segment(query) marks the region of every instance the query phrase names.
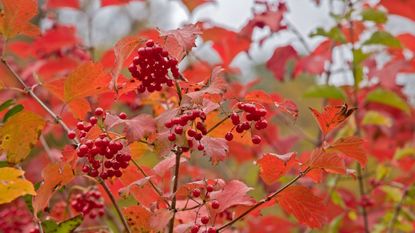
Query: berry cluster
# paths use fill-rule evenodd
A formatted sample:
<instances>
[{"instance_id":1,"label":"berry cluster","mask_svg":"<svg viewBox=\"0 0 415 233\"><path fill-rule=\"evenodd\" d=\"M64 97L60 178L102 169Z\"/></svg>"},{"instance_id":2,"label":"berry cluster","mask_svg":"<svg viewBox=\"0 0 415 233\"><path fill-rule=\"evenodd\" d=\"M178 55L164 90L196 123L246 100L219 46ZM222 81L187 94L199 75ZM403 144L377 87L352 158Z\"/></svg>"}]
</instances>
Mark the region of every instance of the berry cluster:
<instances>
[{"instance_id":1,"label":"berry cluster","mask_svg":"<svg viewBox=\"0 0 415 233\"><path fill-rule=\"evenodd\" d=\"M174 85L173 80L169 78L168 74L169 70L174 78L177 79L181 76L178 69L178 61L170 56L168 52L161 47L155 44L153 40L149 40L145 43L145 47L138 48L137 54L139 55L133 58L133 62L128 68L132 76L142 82L138 89L141 94L147 90L148 92L161 91L163 83L170 87Z\"/></svg>"},{"instance_id":2,"label":"berry cluster","mask_svg":"<svg viewBox=\"0 0 415 233\"><path fill-rule=\"evenodd\" d=\"M250 130L253 126L257 130L265 129L268 125L268 121L264 118L268 111L264 108L255 106L254 104L248 103L244 103L240 102L236 105L241 112L233 112L230 117L232 122L234 126L227 134L226 132L225 139L228 141L232 141L234 137L232 131L235 129L236 132L241 134L242 132ZM251 142L258 145L261 141L261 137L257 135L252 135ZM244 121L240 118L244 115L245 121Z\"/></svg>"},{"instance_id":3,"label":"berry cluster","mask_svg":"<svg viewBox=\"0 0 415 233\"><path fill-rule=\"evenodd\" d=\"M193 139L199 142L197 148L199 151L203 151L205 149L204 145L200 142L203 136L207 134L207 130L204 122L206 119L206 115L203 111L196 109L197 110L192 110L184 113L180 116L174 118L166 122L165 126L170 129L170 133L168 137L168 141L174 142L176 139L176 135L181 135L186 132L188 139L188 147L183 147L182 150L187 151L193 147Z\"/></svg>"},{"instance_id":4,"label":"berry cluster","mask_svg":"<svg viewBox=\"0 0 415 233\"><path fill-rule=\"evenodd\" d=\"M5 208L0 211L0 232L5 233L17 233L24 232L24 229L28 229L26 228L33 223L31 213L30 213L22 202L16 202L14 203L9 205Z\"/></svg>"},{"instance_id":5,"label":"berry cluster","mask_svg":"<svg viewBox=\"0 0 415 233\"><path fill-rule=\"evenodd\" d=\"M78 194L77 194L73 200L72 199L71 204L72 208L78 212L81 212L84 216L88 216L89 218L93 219L99 216L103 216L105 212L104 209L103 199L102 199L101 195L98 191L94 190L90 190L84 193Z\"/></svg>"},{"instance_id":6,"label":"berry cluster","mask_svg":"<svg viewBox=\"0 0 415 233\"><path fill-rule=\"evenodd\" d=\"M209 201L209 195L213 190L214 192L214 186L212 185L206 185L204 195L204 199L203 203L205 204L209 204L211 208L216 210L220 207L220 203L216 200L213 200ZM216 228L212 226L208 228L207 227L208 223L211 222L211 218L208 216L203 216L200 218L200 222L207 228L204 232L209 233L216 233ZM193 198L197 198L201 197L202 193L202 189L196 188L192 190L191 194ZM196 224L191 228L190 232L193 233L198 233L202 225Z\"/></svg>"},{"instance_id":7,"label":"berry cluster","mask_svg":"<svg viewBox=\"0 0 415 233\"><path fill-rule=\"evenodd\" d=\"M118 140L111 140L107 132L100 134L99 137L93 140L89 139L85 140L86 133L100 120L104 120L105 118L104 110L101 108L95 108L94 115L89 118L89 123L85 123L81 121L77 122L78 136L82 141L77 150L77 156L81 158L86 158L85 164L82 168L82 171L92 177L98 177L105 179L114 177L121 177L122 173L121 169L127 168L131 159L130 155L122 152L124 145ZM74 139L76 135L75 131L72 131L67 134L70 139ZM119 114L119 119L126 119L127 115L123 112Z\"/></svg>"}]
</instances>

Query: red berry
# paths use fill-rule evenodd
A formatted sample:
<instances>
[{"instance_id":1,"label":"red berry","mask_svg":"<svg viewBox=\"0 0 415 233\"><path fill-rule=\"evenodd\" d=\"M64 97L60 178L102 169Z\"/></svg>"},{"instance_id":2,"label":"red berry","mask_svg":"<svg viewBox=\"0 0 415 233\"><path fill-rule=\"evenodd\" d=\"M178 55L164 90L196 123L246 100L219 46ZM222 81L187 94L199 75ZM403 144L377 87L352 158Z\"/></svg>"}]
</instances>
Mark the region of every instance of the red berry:
<instances>
[{"instance_id":1,"label":"red berry","mask_svg":"<svg viewBox=\"0 0 415 233\"><path fill-rule=\"evenodd\" d=\"M171 142L176 140L176 135L173 133L168 136L168 140L171 141Z\"/></svg>"},{"instance_id":2,"label":"red berry","mask_svg":"<svg viewBox=\"0 0 415 233\"><path fill-rule=\"evenodd\" d=\"M182 134L183 132L183 127L179 126L177 126L174 131L175 131L176 134Z\"/></svg>"},{"instance_id":3,"label":"red berry","mask_svg":"<svg viewBox=\"0 0 415 233\"><path fill-rule=\"evenodd\" d=\"M67 137L72 140L73 139L76 137L76 133L74 131L70 131L67 133Z\"/></svg>"},{"instance_id":4,"label":"red berry","mask_svg":"<svg viewBox=\"0 0 415 233\"><path fill-rule=\"evenodd\" d=\"M196 198L200 196L201 194L201 193L200 189L196 188L197 189L193 189L192 192L192 196Z\"/></svg>"},{"instance_id":5,"label":"red berry","mask_svg":"<svg viewBox=\"0 0 415 233\"><path fill-rule=\"evenodd\" d=\"M146 46L149 47L153 47L154 45L154 41L153 40L149 40L146 42Z\"/></svg>"},{"instance_id":6,"label":"red berry","mask_svg":"<svg viewBox=\"0 0 415 233\"><path fill-rule=\"evenodd\" d=\"M95 116L91 116L89 119L89 122L93 125L95 125L97 122L98 121L96 117Z\"/></svg>"},{"instance_id":7,"label":"red berry","mask_svg":"<svg viewBox=\"0 0 415 233\"><path fill-rule=\"evenodd\" d=\"M120 113L118 114L120 115L118 115L120 119L124 120L128 118L127 117L126 113L122 112Z\"/></svg>"},{"instance_id":8,"label":"red berry","mask_svg":"<svg viewBox=\"0 0 415 233\"><path fill-rule=\"evenodd\" d=\"M240 119L238 114L234 112L234 113L231 114L231 120L234 125L238 125L240 123Z\"/></svg>"},{"instance_id":9,"label":"red berry","mask_svg":"<svg viewBox=\"0 0 415 233\"><path fill-rule=\"evenodd\" d=\"M77 125L76 126L78 130L83 130L84 128L84 123L82 122L77 122Z\"/></svg>"},{"instance_id":10,"label":"red berry","mask_svg":"<svg viewBox=\"0 0 415 233\"><path fill-rule=\"evenodd\" d=\"M94 114L96 116L101 116L104 112L105 111L101 108L99 107L95 109Z\"/></svg>"},{"instance_id":11,"label":"red berry","mask_svg":"<svg viewBox=\"0 0 415 233\"><path fill-rule=\"evenodd\" d=\"M210 227L210 229L209 227L207 233L216 233L216 229L214 227Z\"/></svg>"},{"instance_id":12,"label":"red berry","mask_svg":"<svg viewBox=\"0 0 415 233\"><path fill-rule=\"evenodd\" d=\"M257 135L253 135L252 138L252 143L257 144L261 143L261 137Z\"/></svg>"},{"instance_id":13,"label":"red berry","mask_svg":"<svg viewBox=\"0 0 415 233\"><path fill-rule=\"evenodd\" d=\"M203 216L201 219L202 224L205 224L206 225L209 221L210 220L208 216Z\"/></svg>"},{"instance_id":14,"label":"red berry","mask_svg":"<svg viewBox=\"0 0 415 233\"><path fill-rule=\"evenodd\" d=\"M228 141L232 141L233 139L233 134L231 132L227 132L225 136L225 139Z\"/></svg>"},{"instance_id":15,"label":"red berry","mask_svg":"<svg viewBox=\"0 0 415 233\"><path fill-rule=\"evenodd\" d=\"M207 185L206 188L207 192L211 192L214 191L214 187L211 185Z\"/></svg>"},{"instance_id":16,"label":"red berry","mask_svg":"<svg viewBox=\"0 0 415 233\"><path fill-rule=\"evenodd\" d=\"M213 209L218 209L220 206L219 202L217 200L213 200L215 201L212 201L211 205Z\"/></svg>"},{"instance_id":17,"label":"red berry","mask_svg":"<svg viewBox=\"0 0 415 233\"><path fill-rule=\"evenodd\" d=\"M201 144L198 145L198 150L201 151L205 150L204 149L204 146Z\"/></svg>"},{"instance_id":18,"label":"red berry","mask_svg":"<svg viewBox=\"0 0 415 233\"><path fill-rule=\"evenodd\" d=\"M193 233L198 233L200 228L200 226L196 225L192 227L190 232Z\"/></svg>"}]
</instances>

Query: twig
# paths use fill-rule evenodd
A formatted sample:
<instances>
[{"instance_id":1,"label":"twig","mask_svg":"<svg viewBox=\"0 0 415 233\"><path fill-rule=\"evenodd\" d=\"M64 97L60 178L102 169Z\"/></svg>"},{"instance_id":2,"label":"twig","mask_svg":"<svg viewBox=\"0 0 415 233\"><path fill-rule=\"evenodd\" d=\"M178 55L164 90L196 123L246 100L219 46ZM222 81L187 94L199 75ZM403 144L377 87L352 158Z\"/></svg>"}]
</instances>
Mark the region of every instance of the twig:
<instances>
[{"instance_id":1,"label":"twig","mask_svg":"<svg viewBox=\"0 0 415 233\"><path fill-rule=\"evenodd\" d=\"M240 215L231 221L222 226L217 229L217 233L232 225L247 215L251 212L265 203L271 200L275 197L280 193L286 189L308 173L311 169L312 168L308 167L302 172L289 182L279 189L265 198L258 202Z\"/></svg>"},{"instance_id":2,"label":"twig","mask_svg":"<svg viewBox=\"0 0 415 233\"><path fill-rule=\"evenodd\" d=\"M174 225L175 217L177 211L176 206L176 200L177 200L176 196L176 192L178 188L179 173L180 165L180 161L182 152L181 151L177 151L179 152L176 152L175 168L174 173L175 171L173 187L172 193L173 195L171 206L170 210L171 209L173 211L173 215L169 223L169 233L173 233L174 229Z\"/></svg>"},{"instance_id":3,"label":"twig","mask_svg":"<svg viewBox=\"0 0 415 233\"><path fill-rule=\"evenodd\" d=\"M157 187L151 179L151 176L149 176L135 160L131 160L136 167L142 174L145 177L149 177L148 181L157 194L158 194L167 205L167 206L171 206L170 205L163 197L163 195L162 193Z\"/></svg>"},{"instance_id":4,"label":"twig","mask_svg":"<svg viewBox=\"0 0 415 233\"><path fill-rule=\"evenodd\" d=\"M111 192L109 188L106 184L104 180L100 179L99 178L99 182L106 192L109 197L110 197L111 201L115 208L124 226L127 233L131 233L129 226L122 212L120 207L116 201L115 198Z\"/></svg>"},{"instance_id":5,"label":"twig","mask_svg":"<svg viewBox=\"0 0 415 233\"><path fill-rule=\"evenodd\" d=\"M3 58L1 58L1 61L13 75L19 83L23 86L25 90L42 108L53 118L55 122L61 125L62 127L67 133L71 131L69 127L63 122L61 118L57 115L42 101L24 81L11 67L7 61ZM73 139L73 141L77 146L80 142L76 139Z\"/></svg>"},{"instance_id":6,"label":"twig","mask_svg":"<svg viewBox=\"0 0 415 233\"><path fill-rule=\"evenodd\" d=\"M401 198L399 202L396 206L391 220L389 223L388 230L387 232L389 233L393 233L394 232L394 228L397 221L403 205L405 200L409 193L409 188L406 188L403 193Z\"/></svg>"}]
</instances>

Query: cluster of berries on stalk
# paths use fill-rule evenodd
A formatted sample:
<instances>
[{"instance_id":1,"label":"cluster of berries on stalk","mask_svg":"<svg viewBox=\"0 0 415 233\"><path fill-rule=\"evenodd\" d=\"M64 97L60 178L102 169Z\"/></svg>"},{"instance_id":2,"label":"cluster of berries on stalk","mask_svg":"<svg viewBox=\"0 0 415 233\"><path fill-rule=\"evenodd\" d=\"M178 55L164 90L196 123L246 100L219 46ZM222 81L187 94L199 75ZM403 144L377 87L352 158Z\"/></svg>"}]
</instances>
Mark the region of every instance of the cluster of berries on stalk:
<instances>
[{"instance_id":1,"label":"cluster of berries on stalk","mask_svg":"<svg viewBox=\"0 0 415 233\"><path fill-rule=\"evenodd\" d=\"M85 123L81 121L77 123L77 127L81 141L81 142L77 149L77 156L80 158L86 158L85 163L82 168L82 171L92 177L98 177L105 179L115 177L121 177L122 173L121 169L127 168L132 157L127 153L123 152L124 145L122 144L120 140L110 138L109 134L106 132L101 133L97 139L85 139L85 135L93 125L97 124L98 120L104 120L105 116L104 112L102 108L97 108L94 112L94 116L90 117L87 129ZM75 139L75 132L73 131L67 134L70 139ZM119 119L126 119L127 115L124 113L119 113Z\"/></svg>"},{"instance_id":2,"label":"cluster of berries on stalk","mask_svg":"<svg viewBox=\"0 0 415 233\"><path fill-rule=\"evenodd\" d=\"M230 131L226 133L225 138L228 141L232 141L234 137L232 132L234 129L237 133L241 134L253 128L257 130L261 130L267 128L268 124L267 120L265 118L267 111L265 108L254 105L256 104L239 102L237 105L239 111L234 111L230 117L232 122L234 126ZM253 144L259 144L262 140L259 135L252 135L251 139Z\"/></svg>"},{"instance_id":3,"label":"cluster of berries on stalk","mask_svg":"<svg viewBox=\"0 0 415 233\"><path fill-rule=\"evenodd\" d=\"M174 142L178 135L183 135L183 133L186 133L188 137L187 144L188 142L188 147L183 147L182 150L187 151L193 147L193 139L199 142L197 148L200 151L204 151L205 148L201 141L204 135L208 133L204 122L206 119L206 114L202 110L196 109L185 112L180 116L174 118L166 122L165 121L165 126L170 129L170 133L168 137L168 141Z\"/></svg>"},{"instance_id":4,"label":"cluster of berries on stalk","mask_svg":"<svg viewBox=\"0 0 415 233\"><path fill-rule=\"evenodd\" d=\"M103 200L99 191L95 190L89 190L89 191L82 193L77 194L71 202L71 206L74 210L83 214L84 216L88 216L89 218L94 219L97 217L101 217L105 214Z\"/></svg>"},{"instance_id":5,"label":"cluster of berries on stalk","mask_svg":"<svg viewBox=\"0 0 415 233\"><path fill-rule=\"evenodd\" d=\"M209 184L207 184L205 188L201 189L200 188L196 188L191 191L191 196L194 198L200 198L204 199L203 204L209 204L211 208L215 210L219 209L220 205L220 203L216 200L210 200L210 193L214 191L214 186ZM202 225L198 224L195 224L195 225L191 227L190 232L193 233L198 233L202 227L203 224L205 231L202 232L209 233L216 233L216 228L213 226L208 226L209 222L213 222L213 218L212 220L210 216L203 216L200 218L200 222Z\"/></svg>"},{"instance_id":6,"label":"cluster of berries on stalk","mask_svg":"<svg viewBox=\"0 0 415 233\"><path fill-rule=\"evenodd\" d=\"M132 76L133 77L141 82L141 84L138 88L138 90L141 94L147 90L148 92L161 91L162 89L162 85L165 84L170 87L174 85L174 80L169 77L169 70L172 76L177 80L180 76L178 65L178 61L174 58L170 56L168 51L164 50L163 48L156 44L155 44L153 40L149 40L145 43L145 47L139 48L137 52L138 56L134 56L132 64L128 68Z\"/></svg>"},{"instance_id":7,"label":"cluster of berries on stalk","mask_svg":"<svg viewBox=\"0 0 415 233\"><path fill-rule=\"evenodd\" d=\"M33 218L30 212L25 207L23 203L19 201L19 202L8 205L5 209L0 210L0 232L7 233L13 233L24 232L24 229L26 229L32 225L33 225ZM33 230L35 229L34 227Z\"/></svg>"}]
</instances>

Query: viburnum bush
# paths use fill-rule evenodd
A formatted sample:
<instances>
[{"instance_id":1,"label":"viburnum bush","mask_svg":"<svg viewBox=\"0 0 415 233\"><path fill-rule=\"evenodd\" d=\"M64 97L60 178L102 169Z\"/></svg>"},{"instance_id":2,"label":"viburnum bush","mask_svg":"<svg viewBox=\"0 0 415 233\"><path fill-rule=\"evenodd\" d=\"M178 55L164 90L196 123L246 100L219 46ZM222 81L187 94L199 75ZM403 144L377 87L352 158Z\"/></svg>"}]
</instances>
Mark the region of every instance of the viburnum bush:
<instances>
[{"instance_id":1,"label":"viburnum bush","mask_svg":"<svg viewBox=\"0 0 415 233\"><path fill-rule=\"evenodd\" d=\"M404 29L414 30L415 0L310 0L317 7L328 9L333 22L314 29L308 38L288 19L289 2L258 0L253 3L252 14L238 31L226 28L211 21L189 22L176 29L165 30L154 27L145 19L137 20L128 9L131 4L141 5L144 11L162 10L150 7L153 1L107 0L84 1L72 0L1 0L0 24L1 42L0 88L0 233L96 232L213 233L221 232L260 233L287 232L415 232L415 112L409 96L414 93L408 84L415 72L415 36ZM97 15L105 15L111 7L134 20L130 34L120 39L110 48L92 43L93 34L101 29L107 36L113 33L107 28L94 28ZM180 4L192 20L194 11L222 0L177 0L174 4ZM86 17L85 28L63 23L59 15L69 11ZM236 64L237 57L250 60L254 76L246 76ZM274 40L280 37L290 37L285 44L275 45ZM260 51L266 59L256 61L253 51Z\"/></svg>"}]
</instances>

